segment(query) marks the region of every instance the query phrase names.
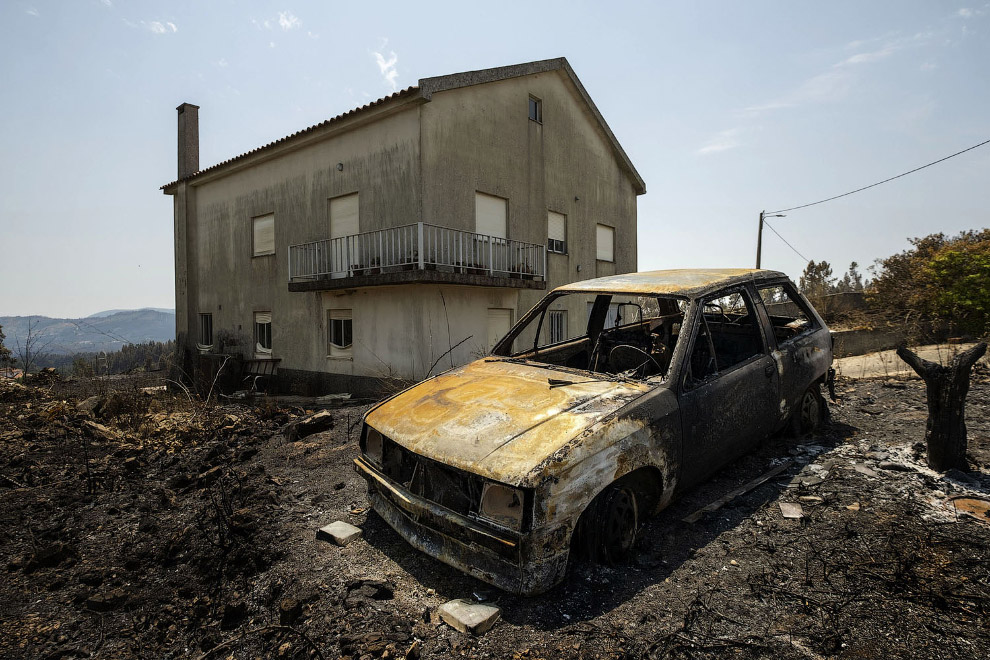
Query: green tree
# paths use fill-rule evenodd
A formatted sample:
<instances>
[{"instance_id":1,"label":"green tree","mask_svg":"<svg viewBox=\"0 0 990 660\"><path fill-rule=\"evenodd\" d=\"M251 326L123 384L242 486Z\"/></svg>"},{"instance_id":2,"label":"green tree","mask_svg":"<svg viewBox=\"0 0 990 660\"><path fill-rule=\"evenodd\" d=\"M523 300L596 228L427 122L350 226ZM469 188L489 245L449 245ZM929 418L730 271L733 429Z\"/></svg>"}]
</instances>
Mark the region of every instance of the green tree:
<instances>
[{"instance_id":1,"label":"green tree","mask_svg":"<svg viewBox=\"0 0 990 660\"><path fill-rule=\"evenodd\" d=\"M952 238L940 233L920 238L909 239L913 248L877 261L877 274L870 286L870 299L874 306L891 315L906 319L918 318L951 321L962 331L982 335L990 333L990 229L964 231Z\"/></svg>"},{"instance_id":2,"label":"green tree","mask_svg":"<svg viewBox=\"0 0 990 660\"><path fill-rule=\"evenodd\" d=\"M831 265L826 261L816 262L812 260L807 265L799 280L799 288L804 293L819 312L824 316L828 316L827 295L833 292L836 280L833 274Z\"/></svg>"}]
</instances>

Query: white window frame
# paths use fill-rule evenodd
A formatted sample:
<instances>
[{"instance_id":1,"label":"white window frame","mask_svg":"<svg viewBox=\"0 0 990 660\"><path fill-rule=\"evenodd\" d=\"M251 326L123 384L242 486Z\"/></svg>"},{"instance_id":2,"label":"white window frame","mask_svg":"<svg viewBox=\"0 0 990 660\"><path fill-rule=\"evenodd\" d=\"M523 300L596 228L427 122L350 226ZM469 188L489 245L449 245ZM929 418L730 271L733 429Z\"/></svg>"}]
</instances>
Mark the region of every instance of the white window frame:
<instances>
[{"instance_id":1,"label":"white window frame","mask_svg":"<svg viewBox=\"0 0 990 660\"><path fill-rule=\"evenodd\" d=\"M275 254L275 218L274 213L270 213L252 218L252 257L269 256Z\"/></svg>"},{"instance_id":2,"label":"white window frame","mask_svg":"<svg viewBox=\"0 0 990 660\"><path fill-rule=\"evenodd\" d=\"M604 224L596 224L596 259L600 261L611 262L615 263L615 256L614 252L615 242L615 228Z\"/></svg>"},{"instance_id":3,"label":"white window frame","mask_svg":"<svg viewBox=\"0 0 990 660\"><path fill-rule=\"evenodd\" d=\"M254 312L254 353L256 358L269 358L273 355L272 348L273 344L272 335L272 313L269 311ZM267 339L267 346L264 345Z\"/></svg>"},{"instance_id":4,"label":"white window frame","mask_svg":"<svg viewBox=\"0 0 990 660\"><path fill-rule=\"evenodd\" d=\"M327 354L329 358L351 358L353 355L353 313L351 309L327 309ZM343 337L340 338L346 341L348 326L351 341L345 345L343 342L339 343L334 343L335 335L334 329L336 323L339 323Z\"/></svg>"},{"instance_id":5,"label":"white window frame","mask_svg":"<svg viewBox=\"0 0 990 660\"><path fill-rule=\"evenodd\" d=\"M566 237L567 233L567 216L564 214L548 210L548 232L547 251L551 253L563 254L567 253Z\"/></svg>"}]
</instances>

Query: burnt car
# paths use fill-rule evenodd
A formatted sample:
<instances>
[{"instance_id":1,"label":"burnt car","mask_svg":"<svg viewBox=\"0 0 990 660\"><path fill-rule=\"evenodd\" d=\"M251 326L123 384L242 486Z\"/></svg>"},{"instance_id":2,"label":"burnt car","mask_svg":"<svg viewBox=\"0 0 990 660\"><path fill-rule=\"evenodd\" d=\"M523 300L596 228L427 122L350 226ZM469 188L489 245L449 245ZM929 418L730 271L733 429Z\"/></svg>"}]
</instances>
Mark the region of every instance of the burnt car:
<instances>
[{"instance_id":1,"label":"burnt car","mask_svg":"<svg viewBox=\"0 0 990 660\"><path fill-rule=\"evenodd\" d=\"M491 355L422 382L372 408L365 416L355 468L369 483L369 497L374 510L411 545L467 573L510 592L529 595L544 592L562 579L574 550L606 563L622 562L632 550L640 524L647 515L663 509L676 496L790 423L797 433L813 431L826 413L821 388L831 376L832 341L824 321L784 274L770 270L694 269L632 273L573 283L552 290L494 346Z\"/></svg>"}]
</instances>

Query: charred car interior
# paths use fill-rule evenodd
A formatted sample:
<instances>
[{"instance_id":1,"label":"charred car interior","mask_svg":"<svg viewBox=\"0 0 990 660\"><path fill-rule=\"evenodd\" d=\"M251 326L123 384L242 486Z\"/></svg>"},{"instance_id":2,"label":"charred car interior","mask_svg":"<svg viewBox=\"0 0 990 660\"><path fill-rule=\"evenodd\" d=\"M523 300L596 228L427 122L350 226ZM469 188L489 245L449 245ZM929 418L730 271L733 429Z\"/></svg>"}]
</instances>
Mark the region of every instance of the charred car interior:
<instances>
[{"instance_id":1,"label":"charred car interior","mask_svg":"<svg viewBox=\"0 0 990 660\"><path fill-rule=\"evenodd\" d=\"M572 551L602 562L620 562L631 552L640 524L674 497L789 423L796 432L812 431L825 414L821 390L830 374L831 338L821 318L782 273L760 270L723 269L659 271L601 278L558 287L527 313L493 349L491 355L420 383L371 409L365 417L356 469L367 481L373 509L413 546L476 577L514 593L537 594L562 580Z\"/></svg>"}]
</instances>

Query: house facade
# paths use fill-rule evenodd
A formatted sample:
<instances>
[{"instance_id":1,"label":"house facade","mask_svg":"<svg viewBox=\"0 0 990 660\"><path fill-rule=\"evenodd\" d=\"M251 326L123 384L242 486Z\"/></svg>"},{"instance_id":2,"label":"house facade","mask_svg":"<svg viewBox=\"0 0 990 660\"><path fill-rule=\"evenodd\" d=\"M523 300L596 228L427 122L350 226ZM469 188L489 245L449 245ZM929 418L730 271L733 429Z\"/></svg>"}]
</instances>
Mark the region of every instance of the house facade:
<instances>
[{"instance_id":1,"label":"house facade","mask_svg":"<svg viewBox=\"0 0 990 660\"><path fill-rule=\"evenodd\" d=\"M419 84L214 166L198 169L198 107L187 103L178 107L178 179L162 188L174 203L177 340L191 370L202 355L236 352L250 359L278 361L278 388L299 393L380 391L389 380L414 381L485 354L521 315L549 289L568 282L636 270L636 201L646 187L565 58L419 80ZM586 310L562 310L545 330L563 334L568 323L586 323Z\"/></svg>"}]
</instances>

